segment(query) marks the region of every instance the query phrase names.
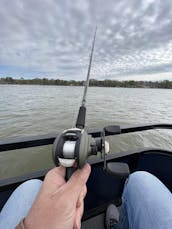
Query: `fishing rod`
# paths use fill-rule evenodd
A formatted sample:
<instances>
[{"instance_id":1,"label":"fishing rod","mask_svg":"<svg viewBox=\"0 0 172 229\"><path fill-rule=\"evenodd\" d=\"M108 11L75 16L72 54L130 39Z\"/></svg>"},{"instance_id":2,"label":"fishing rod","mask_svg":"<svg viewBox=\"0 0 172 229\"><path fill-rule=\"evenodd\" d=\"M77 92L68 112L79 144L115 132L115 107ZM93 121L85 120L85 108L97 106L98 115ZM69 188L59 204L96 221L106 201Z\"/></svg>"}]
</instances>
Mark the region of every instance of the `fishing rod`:
<instances>
[{"instance_id":1,"label":"fishing rod","mask_svg":"<svg viewBox=\"0 0 172 229\"><path fill-rule=\"evenodd\" d=\"M95 155L98 151L97 147L96 142L93 137L90 136L84 128L85 128L86 106L86 97L89 84L90 74L92 62L95 43L96 38L97 26L95 29L90 56L88 70L83 95L81 106L80 106L76 122L75 128L64 130L55 140L53 146L53 159L56 166L61 165L65 167L66 167L66 180L68 180L74 171L78 168L82 168L86 162L87 158L91 155Z\"/></svg>"},{"instance_id":2,"label":"fishing rod","mask_svg":"<svg viewBox=\"0 0 172 229\"><path fill-rule=\"evenodd\" d=\"M85 83L84 91L83 96L82 102L79 110L77 119L76 124L76 128L78 128L83 129L85 127L85 123L86 109L86 105L85 107L86 101L86 97L89 84L90 76L91 67L93 54L94 50L95 43L96 37L97 28L96 26L95 31L92 43L92 47L90 56L88 69L87 76Z\"/></svg>"},{"instance_id":3,"label":"fishing rod","mask_svg":"<svg viewBox=\"0 0 172 229\"><path fill-rule=\"evenodd\" d=\"M83 167L86 162L88 157L92 155L97 155L98 152L101 152L102 157L104 161L104 169L111 174L116 175L114 176L124 177L128 176L128 166L118 163L106 163L106 158L109 151L109 143L105 139L105 133L110 129L104 126L101 134L101 138L96 140L90 135L89 135L85 129L86 105L86 97L89 84L90 74L93 55L96 37L97 27L94 34L89 62L88 70L84 90L82 102L79 110L76 122L75 128L68 129L63 131L55 140L53 144L53 148L52 153L53 160L56 166L62 165L62 166L66 167L66 177L65 175L66 182L70 178L74 171L78 169ZM111 132L114 128L110 128Z\"/></svg>"}]
</instances>

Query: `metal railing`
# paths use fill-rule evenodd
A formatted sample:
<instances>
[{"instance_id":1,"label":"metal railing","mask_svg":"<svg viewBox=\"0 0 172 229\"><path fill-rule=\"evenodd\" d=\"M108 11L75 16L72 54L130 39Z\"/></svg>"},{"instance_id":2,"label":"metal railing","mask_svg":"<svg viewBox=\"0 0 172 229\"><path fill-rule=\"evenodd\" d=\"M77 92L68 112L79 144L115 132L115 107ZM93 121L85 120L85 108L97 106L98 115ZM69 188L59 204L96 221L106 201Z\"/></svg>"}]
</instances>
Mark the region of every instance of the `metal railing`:
<instances>
[{"instance_id":1,"label":"metal railing","mask_svg":"<svg viewBox=\"0 0 172 229\"><path fill-rule=\"evenodd\" d=\"M22 138L14 138L0 139L0 152L26 148L42 146L53 144L54 141L57 136L56 132L51 134L41 135L24 137ZM154 129L172 129L172 124L151 124L151 125L131 126L124 127L116 126L109 126L110 128L107 127L107 130L105 131L105 135L108 136L124 134L149 130ZM88 133L93 136L92 137L96 138L101 136L101 130L99 129L92 129L94 130L89 130Z\"/></svg>"}]
</instances>

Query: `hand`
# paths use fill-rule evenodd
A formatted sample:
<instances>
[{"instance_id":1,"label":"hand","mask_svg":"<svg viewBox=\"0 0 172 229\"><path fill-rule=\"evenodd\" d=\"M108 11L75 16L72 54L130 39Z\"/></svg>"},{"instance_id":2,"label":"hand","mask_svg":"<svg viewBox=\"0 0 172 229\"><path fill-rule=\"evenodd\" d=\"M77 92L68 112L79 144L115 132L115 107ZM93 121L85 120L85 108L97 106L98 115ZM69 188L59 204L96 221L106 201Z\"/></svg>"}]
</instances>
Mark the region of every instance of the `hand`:
<instances>
[{"instance_id":1,"label":"hand","mask_svg":"<svg viewBox=\"0 0 172 229\"><path fill-rule=\"evenodd\" d=\"M86 187L86 183L90 174L91 168L87 163L82 169L78 169L71 177L67 183L64 178L65 176L65 168L61 166L50 170L46 176L40 191L33 205L25 219L24 222L25 229L72 229L72 228L76 229L80 228L82 215L84 210L84 203L83 201L87 192Z\"/></svg>"}]
</instances>

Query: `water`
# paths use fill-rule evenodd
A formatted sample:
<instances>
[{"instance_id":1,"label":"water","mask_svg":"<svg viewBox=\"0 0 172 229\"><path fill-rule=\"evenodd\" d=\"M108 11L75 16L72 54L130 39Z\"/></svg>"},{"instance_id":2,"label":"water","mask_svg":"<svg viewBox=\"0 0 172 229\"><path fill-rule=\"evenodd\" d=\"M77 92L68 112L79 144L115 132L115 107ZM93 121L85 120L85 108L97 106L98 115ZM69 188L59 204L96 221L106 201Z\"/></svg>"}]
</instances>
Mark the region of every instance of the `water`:
<instances>
[{"instance_id":1,"label":"water","mask_svg":"<svg viewBox=\"0 0 172 229\"><path fill-rule=\"evenodd\" d=\"M74 126L83 91L82 87L35 86L29 85L0 85L0 138L13 137L20 137L32 135L45 134L53 132L58 133L63 130ZM172 123L172 90L161 89L103 88L94 87L88 89L87 106L87 128L100 128L106 125L112 124L131 125L157 123ZM0 178L10 177L28 172L53 167L51 156L51 145L44 147L34 148L0 153ZM134 149L142 147L158 147L166 149L172 149L172 131L168 130L156 130L143 133L109 137L111 152L119 152L123 150Z\"/></svg>"}]
</instances>

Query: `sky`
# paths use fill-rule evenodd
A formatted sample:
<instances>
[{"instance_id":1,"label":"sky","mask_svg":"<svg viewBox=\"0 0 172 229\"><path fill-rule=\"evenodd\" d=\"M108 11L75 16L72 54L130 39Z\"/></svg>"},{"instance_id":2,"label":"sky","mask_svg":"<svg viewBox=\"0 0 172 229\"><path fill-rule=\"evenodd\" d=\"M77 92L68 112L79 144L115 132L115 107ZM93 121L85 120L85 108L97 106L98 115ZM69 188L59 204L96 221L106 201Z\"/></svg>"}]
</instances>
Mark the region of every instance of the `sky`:
<instances>
[{"instance_id":1,"label":"sky","mask_svg":"<svg viewBox=\"0 0 172 229\"><path fill-rule=\"evenodd\" d=\"M93 34L96 26L98 27L91 73L91 78L102 80L106 79L119 80L172 80L172 0L77 0L9 0L0 0L0 77L4 77L8 76L16 78L24 77L25 78L56 78L68 80L84 80L86 76Z\"/></svg>"}]
</instances>

